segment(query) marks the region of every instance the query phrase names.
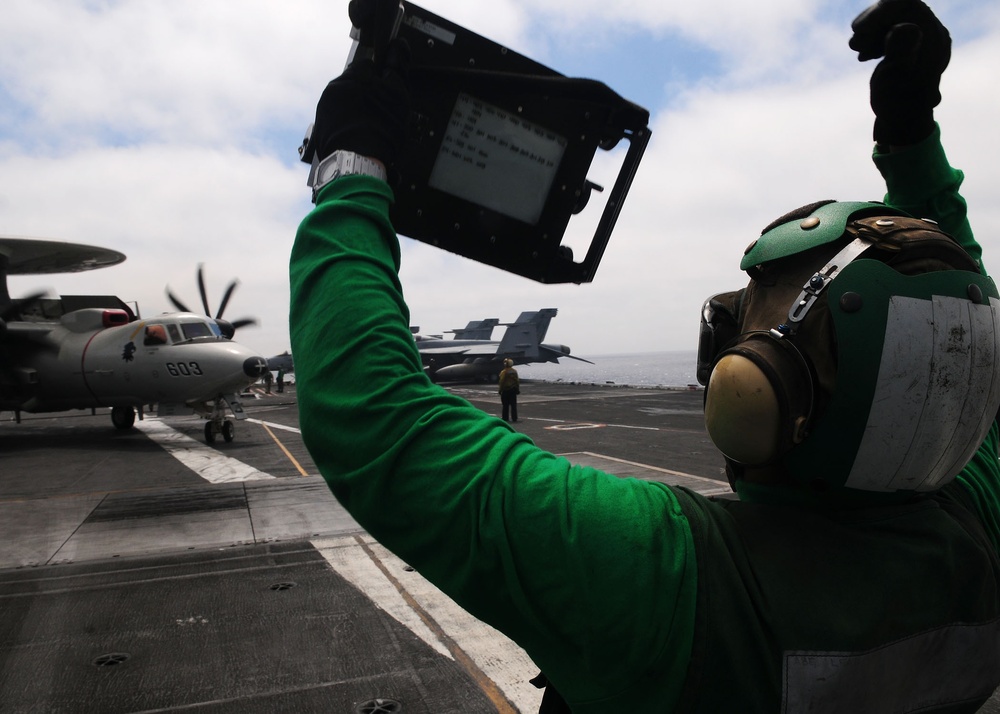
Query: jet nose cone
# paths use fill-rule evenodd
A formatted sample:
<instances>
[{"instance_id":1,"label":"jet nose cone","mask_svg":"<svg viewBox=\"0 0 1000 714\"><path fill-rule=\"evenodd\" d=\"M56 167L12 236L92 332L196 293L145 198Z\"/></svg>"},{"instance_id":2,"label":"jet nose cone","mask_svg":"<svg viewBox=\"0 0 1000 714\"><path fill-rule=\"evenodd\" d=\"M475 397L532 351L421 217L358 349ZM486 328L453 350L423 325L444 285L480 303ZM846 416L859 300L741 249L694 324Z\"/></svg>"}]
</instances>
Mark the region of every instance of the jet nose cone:
<instances>
[{"instance_id":1,"label":"jet nose cone","mask_svg":"<svg viewBox=\"0 0 1000 714\"><path fill-rule=\"evenodd\" d=\"M248 376L256 379L261 377L268 371L268 367L266 359L260 356L254 356L246 359L243 364L243 371Z\"/></svg>"}]
</instances>

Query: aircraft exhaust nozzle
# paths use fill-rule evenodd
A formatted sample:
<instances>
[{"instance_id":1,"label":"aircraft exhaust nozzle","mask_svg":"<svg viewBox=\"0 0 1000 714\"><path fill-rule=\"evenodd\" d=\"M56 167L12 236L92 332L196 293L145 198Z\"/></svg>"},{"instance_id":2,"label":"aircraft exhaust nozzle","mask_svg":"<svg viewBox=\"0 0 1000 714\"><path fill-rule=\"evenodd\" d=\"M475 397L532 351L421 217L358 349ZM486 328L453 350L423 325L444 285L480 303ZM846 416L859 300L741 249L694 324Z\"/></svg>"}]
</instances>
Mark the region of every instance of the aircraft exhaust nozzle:
<instances>
[{"instance_id":1,"label":"aircraft exhaust nozzle","mask_svg":"<svg viewBox=\"0 0 1000 714\"><path fill-rule=\"evenodd\" d=\"M243 364L243 370L246 375L255 379L262 377L268 370L267 360L260 356L246 358Z\"/></svg>"}]
</instances>

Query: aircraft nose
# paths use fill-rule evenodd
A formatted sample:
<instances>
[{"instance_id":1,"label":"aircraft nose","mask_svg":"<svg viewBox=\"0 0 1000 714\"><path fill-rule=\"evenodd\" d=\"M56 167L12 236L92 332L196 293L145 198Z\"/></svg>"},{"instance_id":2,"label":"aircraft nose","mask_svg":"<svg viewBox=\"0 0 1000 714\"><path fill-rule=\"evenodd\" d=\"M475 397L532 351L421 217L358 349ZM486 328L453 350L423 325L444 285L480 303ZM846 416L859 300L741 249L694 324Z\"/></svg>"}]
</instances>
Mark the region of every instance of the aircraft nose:
<instances>
[{"instance_id":1,"label":"aircraft nose","mask_svg":"<svg viewBox=\"0 0 1000 714\"><path fill-rule=\"evenodd\" d=\"M248 376L256 379L262 377L268 370L266 359L260 356L254 356L246 359L243 364L243 371Z\"/></svg>"}]
</instances>

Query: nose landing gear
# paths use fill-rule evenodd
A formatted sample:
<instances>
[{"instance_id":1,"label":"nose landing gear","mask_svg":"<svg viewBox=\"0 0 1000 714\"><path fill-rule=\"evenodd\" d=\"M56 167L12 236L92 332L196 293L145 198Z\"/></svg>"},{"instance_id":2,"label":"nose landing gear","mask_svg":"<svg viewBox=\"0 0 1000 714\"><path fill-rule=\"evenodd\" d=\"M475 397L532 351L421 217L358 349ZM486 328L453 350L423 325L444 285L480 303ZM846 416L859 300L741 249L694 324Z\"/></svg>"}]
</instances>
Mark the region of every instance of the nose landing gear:
<instances>
[{"instance_id":1,"label":"nose landing gear","mask_svg":"<svg viewBox=\"0 0 1000 714\"><path fill-rule=\"evenodd\" d=\"M226 419L221 421L211 420L206 422L204 433L206 443L210 444L214 443L217 435L221 434L226 443L232 442L235 437L235 428L234 423L230 420Z\"/></svg>"},{"instance_id":2,"label":"nose landing gear","mask_svg":"<svg viewBox=\"0 0 1000 714\"><path fill-rule=\"evenodd\" d=\"M204 411L200 412L208 420L205 425L204 434L206 443L211 444L215 442L216 436L220 435L227 444L235 439L235 423L227 417L227 406L235 419L245 419L246 415L237 395L232 395L221 395L215 398L211 411L207 413Z\"/></svg>"}]
</instances>

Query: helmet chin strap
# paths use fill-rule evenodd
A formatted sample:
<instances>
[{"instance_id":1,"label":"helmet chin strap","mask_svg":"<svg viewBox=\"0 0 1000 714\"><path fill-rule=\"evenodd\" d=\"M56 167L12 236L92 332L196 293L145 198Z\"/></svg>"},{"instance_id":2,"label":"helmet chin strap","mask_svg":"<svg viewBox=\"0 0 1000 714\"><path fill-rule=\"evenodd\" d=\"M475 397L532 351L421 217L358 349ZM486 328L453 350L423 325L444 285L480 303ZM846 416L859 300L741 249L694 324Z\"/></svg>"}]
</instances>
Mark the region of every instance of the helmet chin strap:
<instances>
[{"instance_id":1,"label":"helmet chin strap","mask_svg":"<svg viewBox=\"0 0 1000 714\"><path fill-rule=\"evenodd\" d=\"M802 291L789 310L787 321L770 330L770 334L777 340L793 336L797 331L799 326L822 293L842 270L874 244L863 237L856 237L820 269L812 275L804 285Z\"/></svg>"}]
</instances>

